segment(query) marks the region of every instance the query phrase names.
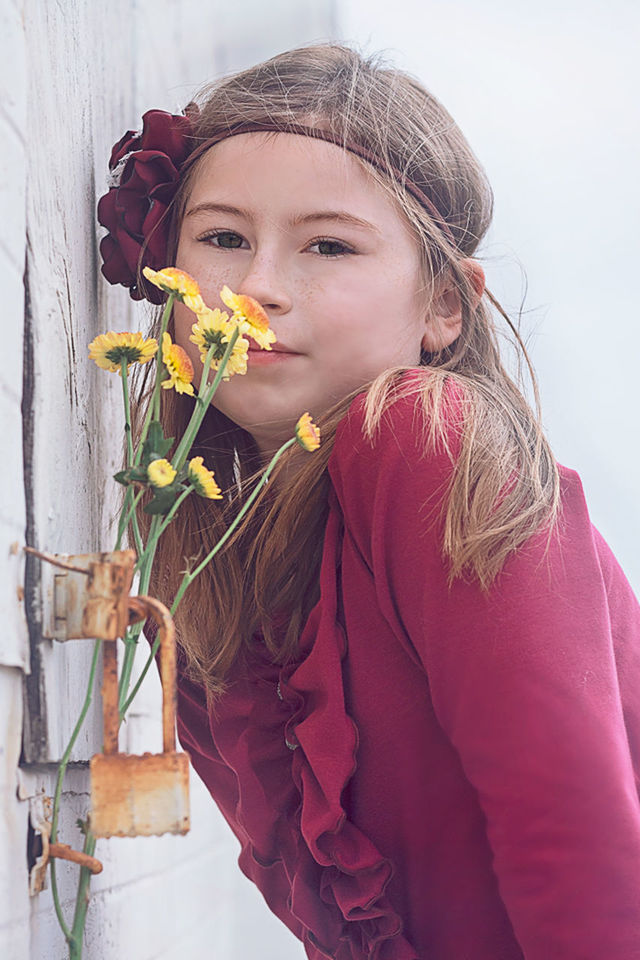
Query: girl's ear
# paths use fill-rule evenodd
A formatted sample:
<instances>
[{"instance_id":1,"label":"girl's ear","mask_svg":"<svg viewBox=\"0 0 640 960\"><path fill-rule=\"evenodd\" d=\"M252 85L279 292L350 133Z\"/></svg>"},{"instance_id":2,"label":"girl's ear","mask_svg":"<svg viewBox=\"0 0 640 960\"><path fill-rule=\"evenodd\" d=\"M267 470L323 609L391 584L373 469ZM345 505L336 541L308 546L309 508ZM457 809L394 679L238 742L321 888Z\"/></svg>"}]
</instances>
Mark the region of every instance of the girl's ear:
<instances>
[{"instance_id":1,"label":"girl's ear","mask_svg":"<svg viewBox=\"0 0 640 960\"><path fill-rule=\"evenodd\" d=\"M429 315L426 318L426 326L422 341L422 349L432 353L449 346L461 333L461 304L457 288L447 272L436 291ZM465 258L460 264L467 274L474 290L473 309L477 307L485 286L485 277L483 269L478 262L470 258Z\"/></svg>"}]
</instances>

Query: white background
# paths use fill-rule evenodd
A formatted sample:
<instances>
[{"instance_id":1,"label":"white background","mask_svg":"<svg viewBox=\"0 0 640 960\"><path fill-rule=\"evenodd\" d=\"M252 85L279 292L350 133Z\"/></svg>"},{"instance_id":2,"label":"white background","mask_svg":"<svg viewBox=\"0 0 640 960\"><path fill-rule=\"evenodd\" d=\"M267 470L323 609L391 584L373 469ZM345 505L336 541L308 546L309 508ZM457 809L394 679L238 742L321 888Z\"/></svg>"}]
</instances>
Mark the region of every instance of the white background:
<instances>
[{"instance_id":1,"label":"white background","mask_svg":"<svg viewBox=\"0 0 640 960\"><path fill-rule=\"evenodd\" d=\"M637 294L640 256L640 154L639 93L640 5L632 0L511 3L500 0L341 0L338 5L339 39L355 43L365 52L385 50L394 64L415 74L452 114L486 170L495 194L495 219L478 257L485 270L488 286L515 320L525 296L521 330L539 377L544 422L558 461L580 473L593 522L609 543L637 593L640 586L640 513L637 505L640 486L638 363L640 359L640 311Z\"/></svg>"}]
</instances>

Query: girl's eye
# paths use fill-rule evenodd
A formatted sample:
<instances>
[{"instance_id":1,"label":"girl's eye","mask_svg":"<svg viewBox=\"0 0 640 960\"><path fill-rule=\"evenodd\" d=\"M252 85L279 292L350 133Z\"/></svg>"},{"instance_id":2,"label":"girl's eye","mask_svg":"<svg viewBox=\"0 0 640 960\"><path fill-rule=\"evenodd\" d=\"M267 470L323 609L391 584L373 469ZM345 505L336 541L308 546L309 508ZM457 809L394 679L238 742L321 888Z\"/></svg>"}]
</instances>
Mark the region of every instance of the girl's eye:
<instances>
[{"instance_id":1,"label":"girl's eye","mask_svg":"<svg viewBox=\"0 0 640 960\"><path fill-rule=\"evenodd\" d=\"M218 246L224 249L238 249L241 245L244 239L238 234L231 231L212 231L198 238L201 242L208 242L218 238L221 241L212 245Z\"/></svg>"},{"instance_id":2,"label":"girl's eye","mask_svg":"<svg viewBox=\"0 0 640 960\"><path fill-rule=\"evenodd\" d=\"M206 242L223 249L239 249L245 240L242 236L232 231L222 230L217 230L206 233L197 239L201 242ZM311 243L308 248L318 247L318 253L325 259L333 258L355 252L344 243L327 238L319 238Z\"/></svg>"},{"instance_id":3,"label":"girl's eye","mask_svg":"<svg viewBox=\"0 0 640 960\"><path fill-rule=\"evenodd\" d=\"M329 239L320 238L312 242L311 247L316 246L320 248L318 252L325 258L331 258L354 252L353 250L341 242Z\"/></svg>"}]
</instances>

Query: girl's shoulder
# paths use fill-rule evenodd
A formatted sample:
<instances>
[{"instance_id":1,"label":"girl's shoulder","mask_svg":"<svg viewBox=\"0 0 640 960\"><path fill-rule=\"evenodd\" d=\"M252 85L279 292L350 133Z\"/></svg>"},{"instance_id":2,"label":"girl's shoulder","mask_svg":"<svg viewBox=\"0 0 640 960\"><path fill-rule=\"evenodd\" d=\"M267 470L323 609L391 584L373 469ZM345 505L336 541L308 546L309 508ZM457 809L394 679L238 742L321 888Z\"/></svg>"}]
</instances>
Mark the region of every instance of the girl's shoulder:
<instances>
[{"instance_id":1,"label":"girl's shoulder","mask_svg":"<svg viewBox=\"0 0 640 960\"><path fill-rule=\"evenodd\" d=\"M375 387L356 396L337 429L333 448L329 461L329 471L332 481L341 483L351 474L369 475L372 480L382 472L393 470L397 475L404 470L419 470L450 478L460 452L467 397L462 387L450 376L435 373L428 368L414 368L387 382L379 389Z\"/></svg>"},{"instance_id":2,"label":"girl's shoulder","mask_svg":"<svg viewBox=\"0 0 640 960\"><path fill-rule=\"evenodd\" d=\"M443 538L443 525L449 504L461 447L464 422L465 398L459 386L451 379L440 376L439 381L429 382L429 371L409 370L393 380L390 389L380 392L370 390L356 397L338 427L328 466L331 486L345 526L363 554L371 559L372 541L380 541L387 552L391 539L391 530L399 530L406 525L412 536L433 544L434 550L439 551Z\"/></svg>"}]
</instances>

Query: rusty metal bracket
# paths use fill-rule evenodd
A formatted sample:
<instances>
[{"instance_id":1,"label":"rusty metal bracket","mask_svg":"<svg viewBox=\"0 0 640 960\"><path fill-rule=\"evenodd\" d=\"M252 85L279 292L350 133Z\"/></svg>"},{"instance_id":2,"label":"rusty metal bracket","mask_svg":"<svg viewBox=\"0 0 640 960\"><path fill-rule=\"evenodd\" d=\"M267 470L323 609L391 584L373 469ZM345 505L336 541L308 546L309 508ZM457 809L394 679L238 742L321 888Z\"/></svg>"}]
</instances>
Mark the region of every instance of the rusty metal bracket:
<instances>
[{"instance_id":1,"label":"rusty metal bracket","mask_svg":"<svg viewBox=\"0 0 640 960\"><path fill-rule=\"evenodd\" d=\"M26 546L24 550L46 561L42 571L43 593L43 637L63 641L79 638L94 638L112 640L123 636L129 621L129 599L137 556L134 550L127 550L73 555L67 554L51 554Z\"/></svg>"},{"instance_id":2,"label":"rusty metal bracket","mask_svg":"<svg viewBox=\"0 0 640 960\"><path fill-rule=\"evenodd\" d=\"M29 874L29 896L35 896L45 888L46 869L51 858L60 858L75 862L82 867L87 867L93 875L102 872L103 866L100 860L82 852L74 850L67 844L55 843L50 843L51 824L49 819L52 813L53 799L41 794L31 798L29 805L30 823L32 834L32 846L39 848L33 850L31 859L34 861Z\"/></svg>"}]
</instances>

